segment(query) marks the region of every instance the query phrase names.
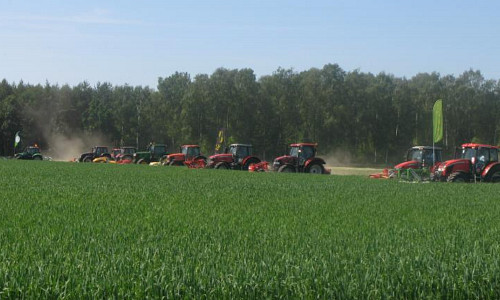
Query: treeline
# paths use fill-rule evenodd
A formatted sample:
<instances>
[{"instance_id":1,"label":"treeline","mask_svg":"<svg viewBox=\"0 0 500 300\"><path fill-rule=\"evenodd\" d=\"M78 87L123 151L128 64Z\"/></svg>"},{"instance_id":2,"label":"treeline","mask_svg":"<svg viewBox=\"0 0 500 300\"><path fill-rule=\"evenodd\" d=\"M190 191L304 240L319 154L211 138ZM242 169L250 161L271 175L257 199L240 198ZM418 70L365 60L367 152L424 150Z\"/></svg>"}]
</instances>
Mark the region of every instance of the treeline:
<instances>
[{"instance_id":1,"label":"treeline","mask_svg":"<svg viewBox=\"0 0 500 300\"><path fill-rule=\"evenodd\" d=\"M226 128L227 142L252 143L257 154L269 159L284 152L288 143L300 141L318 142L320 154L348 153L354 161L374 163L389 163L401 160L404 150L415 144L432 145L432 106L437 99L444 100L444 139L442 145L450 153L456 145L471 141L493 144L498 144L500 140L500 82L485 79L479 71L468 70L458 77L424 73L408 79L382 73L377 75L355 71L347 72L335 64L329 64L320 69L315 68L302 72L279 68L274 74L257 79L252 69L231 70L220 68L210 75L200 74L192 78L186 73L177 73L165 78L159 78L156 90L139 86L113 86L108 83L99 83L94 87L85 82L73 87L53 85L11 84L4 79L0 85L0 155L13 155L15 132L22 130L23 141L36 142L44 149L58 146L50 144L49 135L60 135L64 137L102 135L115 145L134 145L142 149L150 142L166 143L174 150L183 143L199 143L205 153L212 154L219 128Z\"/></svg>"}]
</instances>

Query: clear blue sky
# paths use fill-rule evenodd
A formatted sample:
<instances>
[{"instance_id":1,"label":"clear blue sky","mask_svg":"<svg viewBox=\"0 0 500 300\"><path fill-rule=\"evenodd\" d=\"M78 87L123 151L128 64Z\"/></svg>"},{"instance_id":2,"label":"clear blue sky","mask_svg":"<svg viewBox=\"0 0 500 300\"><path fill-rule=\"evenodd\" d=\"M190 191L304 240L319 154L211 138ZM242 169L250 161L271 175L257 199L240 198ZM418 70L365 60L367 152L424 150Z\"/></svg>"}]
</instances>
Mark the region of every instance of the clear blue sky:
<instances>
[{"instance_id":1,"label":"clear blue sky","mask_svg":"<svg viewBox=\"0 0 500 300\"><path fill-rule=\"evenodd\" d=\"M105 81L117 85L148 85L156 89L157 77L166 77L177 71L188 72L193 76L200 73L211 74L217 67L236 68L252 68L258 76L272 74L278 67L291 68L300 71L330 63L337 63L346 71L358 70L375 73L383 72L409 77L421 72L435 72L457 75L471 68L480 70L487 79L500 79L500 1L421 0L417 1L378 1L374 0L318 1L287 1L283 0L251 1L188 1L95 1L32 1L0 0L0 79L4 78L11 82L43 83L75 85L85 80L92 84Z\"/></svg>"}]
</instances>

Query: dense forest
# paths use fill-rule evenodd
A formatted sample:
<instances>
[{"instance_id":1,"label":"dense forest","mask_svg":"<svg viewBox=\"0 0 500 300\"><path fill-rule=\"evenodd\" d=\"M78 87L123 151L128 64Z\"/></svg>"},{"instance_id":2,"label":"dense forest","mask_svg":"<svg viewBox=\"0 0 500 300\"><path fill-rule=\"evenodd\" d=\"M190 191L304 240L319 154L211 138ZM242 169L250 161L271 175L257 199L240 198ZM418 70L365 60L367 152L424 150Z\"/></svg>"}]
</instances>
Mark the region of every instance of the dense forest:
<instances>
[{"instance_id":1,"label":"dense forest","mask_svg":"<svg viewBox=\"0 0 500 300\"><path fill-rule=\"evenodd\" d=\"M252 69L217 69L212 75L200 74L192 78L186 73L177 73L165 78L159 78L156 89L139 86L115 86L104 82L91 87L86 81L73 87L66 85L11 83L4 79L0 84L0 155L6 156L14 154L14 139L16 132L21 131L23 145L38 143L44 152L57 149L59 140L71 141L81 139L90 143L90 137L99 137L110 146L131 145L144 149L149 142L166 143L173 152L183 143L199 143L206 154L213 153L219 128L226 128L227 143L253 143L256 154L268 160L285 151L287 143L302 141L318 142L320 154L335 158L339 162L362 162L378 164L392 163L401 160L406 149L411 145L432 145L432 106L437 99L443 99L444 119L444 139L440 145L450 154L458 144L471 141L498 145L500 141L500 81L486 80L479 71L469 70L458 76L422 73L408 79L382 73L376 75L355 70L348 72L335 64L329 64L320 69L314 68L301 72L280 68L271 75L257 78ZM84 144L87 149L93 144Z\"/></svg>"}]
</instances>

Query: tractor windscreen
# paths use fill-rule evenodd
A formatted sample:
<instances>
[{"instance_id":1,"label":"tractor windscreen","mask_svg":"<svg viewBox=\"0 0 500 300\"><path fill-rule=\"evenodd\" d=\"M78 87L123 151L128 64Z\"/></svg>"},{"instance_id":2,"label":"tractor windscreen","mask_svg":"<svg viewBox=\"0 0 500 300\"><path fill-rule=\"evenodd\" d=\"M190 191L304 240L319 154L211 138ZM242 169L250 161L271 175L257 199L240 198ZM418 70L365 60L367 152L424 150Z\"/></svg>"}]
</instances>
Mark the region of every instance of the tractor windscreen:
<instances>
[{"instance_id":1,"label":"tractor windscreen","mask_svg":"<svg viewBox=\"0 0 500 300\"><path fill-rule=\"evenodd\" d=\"M135 153L135 149L133 148L124 148L123 151L124 154L133 154Z\"/></svg>"},{"instance_id":2,"label":"tractor windscreen","mask_svg":"<svg viewBox=\"0 0 500 300\"><path fill-rule=\"evenodd\" d=\"M415 161L422 162L422 157L423 151L419 149L411 149L408 153L407 157L407 161Z\"/></svg>"},{"instance_id":3,"label":"tractor windscreen","mask_svg":"<svg viewBox=\"0 0 500 300\"><path fill-rule=\"evenodd\" d=\"M299 147L291 147L290 149L290 153L289 155L293 157L298 157L299 153Z\"/></svg>"},{"instance_id":4,"label":"tractor windscreen","mask_svg":"<svg viewBox=\"0 0 500 300\"><path fill-rule=\"evenodd\" d=\"M464 159L468 159L471 160L474 156L475 158L476 153L476 149L472 148L463 148L461 154L460 158Z\"/></svg>"},{"instance_id":5,"label":"tractor windscreen","mask_svg":"<svg viewBox=\"0 0 500 300\"><path fill-rule=\"evenodd\" d=\"M251 149L247 147L243 146L231 146L230 149L230 153L235 157L243 158L248 156L251 155Z\"/></svg>"},{"instance_id":6,"label":"tractor windscreen","mask_svg":"<svg viewBox=\"0 0 500 300\"><path fill-rule=\"evenodd\" d=\"M183 147L182 150L182 154L183 154L189 157L195 157L200 155L200 148L196 147Z\"/></svg>"},{"instance_id":7,"label":"tractor windscreen","mask_svg":"<svg viewBox=\"0 0 500 300\"><path fill-rule=\"evenodd\" d=\"M154 149L154 154L157 155L161 155L165 153L166 153L166 147L162 146L155 146Z\"/></svg>"},{"instance_id":8,"label":"tractor windscreen","mask_svg":"<svg viewBox=\"0 0 500 300\"><path fill-rule=\"evenodd\" d=\"M432 149L427 149L423 151L423 158L427 164L431 164L434 162L441 162L441 151L435 150L434 149L434 153ZM435 154L435 159L434 157Z\"/></svg>"}]
</instances>

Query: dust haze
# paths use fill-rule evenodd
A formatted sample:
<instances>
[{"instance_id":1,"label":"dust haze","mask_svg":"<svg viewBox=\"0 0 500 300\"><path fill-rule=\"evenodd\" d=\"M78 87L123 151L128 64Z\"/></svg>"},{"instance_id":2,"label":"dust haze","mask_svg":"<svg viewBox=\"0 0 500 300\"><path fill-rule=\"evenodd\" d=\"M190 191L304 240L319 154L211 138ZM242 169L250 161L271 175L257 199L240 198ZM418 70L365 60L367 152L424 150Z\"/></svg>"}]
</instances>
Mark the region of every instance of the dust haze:
<instances>
[{"instance_id":1,"label":"dust haze","mask_svg":"<svg viewBox=\"0 0 500 300\"><path fill-rule=\"evenodd\" d=\"M46 149L41 149L44 156L50 157L52 160L61 161L71 161L79 158L82 153L89 152L93 146L106 146L110 147L114 144L101 133L94 133L90 134L80 130L68 130L68 128L60 125L58 126L52 111L48 109L35 110L31 108L27 108L23 111L26 116L30 117L36 126L38 134L41 134L49 147ZM60 131L64 131L64 133L59 133Z\"/></svg>"},{"instance_id":2,"label":"dust haze","mask_svg":"<svg viewBox=\"0 0 500 300\"><path fill-rule=\"evenodd\" d=\"M53 134L45 137L51 148L45 152L54 160L59 161L71 161L76 158L77 160L83 152L89 152L93 146L108 146L112 145L106 138L99 134L87 135L82 133L68 136L57 134Z\"/></svg>"}]
</instances>

